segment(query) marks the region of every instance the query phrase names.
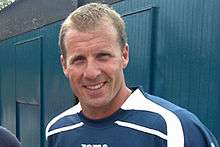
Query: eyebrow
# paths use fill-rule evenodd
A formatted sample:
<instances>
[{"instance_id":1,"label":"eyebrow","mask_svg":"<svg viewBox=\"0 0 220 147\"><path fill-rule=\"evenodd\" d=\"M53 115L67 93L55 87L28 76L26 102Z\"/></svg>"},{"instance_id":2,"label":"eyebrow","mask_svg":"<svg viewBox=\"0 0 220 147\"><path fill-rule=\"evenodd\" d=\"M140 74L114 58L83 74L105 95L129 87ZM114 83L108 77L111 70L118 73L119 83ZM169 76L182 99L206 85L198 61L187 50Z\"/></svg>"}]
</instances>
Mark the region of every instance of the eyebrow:
<instances>
[{"instance_id":1,"label":"eyebrow","mask_svg":"<svg viewBox=\"0 0 220 147\"><path fill-rule=\"evenodd\" d=\"M99 49L95 51L94 50L94 54L104 53L108 53L111 54L111 51L107 48L102 48L104 49Z\"/></svg>"},{"instance_id":2,"label":"eyebrow","mask_svg":"<svg viewBox=\"0 0 220 147\"><path fill-rule=\"evenodd\" d=\"M72 62L77 60L78 59L84 58L85 57L81 54L76 54L78 53L75 54L71 56L70 56L68 61L70 62L68 63L72 63Z\"/></svg>"}]
</instances>

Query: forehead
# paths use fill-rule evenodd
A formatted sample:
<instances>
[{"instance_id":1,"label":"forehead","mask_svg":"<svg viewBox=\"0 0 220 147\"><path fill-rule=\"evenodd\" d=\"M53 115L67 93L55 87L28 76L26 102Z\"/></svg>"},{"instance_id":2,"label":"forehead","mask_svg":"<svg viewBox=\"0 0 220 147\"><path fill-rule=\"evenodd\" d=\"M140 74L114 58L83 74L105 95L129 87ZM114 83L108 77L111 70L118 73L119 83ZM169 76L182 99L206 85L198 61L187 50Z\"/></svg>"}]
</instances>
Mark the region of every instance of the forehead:
<instances>
[{"instance_id":1,"label":"forehead","mask_svg":"<svg viewBox=\"0 0 220 147\"><path fill-rule=\"evenodd\" d=\"M81 45L85 47L94 44L104 43L109 44L118 44L118 35L117 31L111 22L112 21L103 21L98 24L98 25L94 27L90 27L85 31L80 31L76 29L72 28L68 30L67 31L64 37L64 43L66 47L67 50L71 48L72 47L76 47Z\"/></svg>"},{"instance_id":2,"label":"forehead","mask_svg":"<svg viewBox=\"0 0 220 147\"><path fill-rule=\"evenodd\" d=\"M83 24L83 21L82 23L81 21L82 25L76 24L73 23L71 27L69 27L69 28L66 32L66 37L68 34L68 32L73 31L81 33L97 33L101 32L106 34L113 34L117 35L117 31L111 19L106 17L104 17L99 20L96 21L98 22L93 23L89 24L91 23ZM77 25L79 26L74 26Z\"/></svg>"}]
</instances>

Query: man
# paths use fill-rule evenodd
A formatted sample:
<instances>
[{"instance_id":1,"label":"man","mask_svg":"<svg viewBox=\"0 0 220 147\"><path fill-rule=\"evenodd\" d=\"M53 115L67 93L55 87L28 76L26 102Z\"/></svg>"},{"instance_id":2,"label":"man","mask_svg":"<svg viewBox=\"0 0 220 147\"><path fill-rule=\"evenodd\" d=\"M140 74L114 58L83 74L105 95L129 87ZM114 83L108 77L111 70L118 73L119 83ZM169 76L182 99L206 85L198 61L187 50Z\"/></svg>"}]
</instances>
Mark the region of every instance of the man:
<instances>
[{"instance_id":1,"label":"man","mask_svg":"<svg viewBox=\"0 0 220 147\"><path fill-rule=\"evenodd\" d=\"M16 135L14 135L8 130L7 129L0 126L0 147L20 147L21 145L20 143L15 136Z\"/></svg>"},{"instance_id":2,"label":"man","mask_svg":"<svg viewBox=\"0 0 220 147\"><path fill-rule=\"evenodd\" d=\"M125 25L120 15L106 5L102 4L91 3L79 8L70 14L63 24L60 32L59 41L61 52L61 61L65 75L69 80L72 90L79 100L78 104L54 118L48 125L46 129L46 135L49 147L185 147L218 147L218 143L210 131L191 113L171 103L157 97L144 93L141 87L129 88L126 86L123 72L127 65L129 60L129 53L125 30Z\"/></svg>"}]
</instances>

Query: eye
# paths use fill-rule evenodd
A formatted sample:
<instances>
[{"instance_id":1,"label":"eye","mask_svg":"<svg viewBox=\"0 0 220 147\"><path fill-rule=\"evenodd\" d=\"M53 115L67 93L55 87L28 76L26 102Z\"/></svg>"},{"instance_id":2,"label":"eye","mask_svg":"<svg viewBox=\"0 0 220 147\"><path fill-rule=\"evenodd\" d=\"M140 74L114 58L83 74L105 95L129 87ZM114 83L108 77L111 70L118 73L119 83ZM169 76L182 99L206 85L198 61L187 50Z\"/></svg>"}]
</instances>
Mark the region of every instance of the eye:
<instances>
[{"instance_id":1,"label":"eye","mask_svg":"<svg viewBox=\"0 0 220 147\"><path fill-rule=\"evenodd\" d=\"M74 65L72 64L79 65L85 63L86 59L84 56L77 56L73 58L70 60L70 65Z\"/></svg>"},{"instance_id":2,"label":"eye","mask_svg":"<svg viewBox=\"0 0 220 147\"><path fill-rule=\"evenodd\" d=\"M96 57L98 60L107 60L113 56L109 53L98 53Z\"/></svg>"}]
</instances>

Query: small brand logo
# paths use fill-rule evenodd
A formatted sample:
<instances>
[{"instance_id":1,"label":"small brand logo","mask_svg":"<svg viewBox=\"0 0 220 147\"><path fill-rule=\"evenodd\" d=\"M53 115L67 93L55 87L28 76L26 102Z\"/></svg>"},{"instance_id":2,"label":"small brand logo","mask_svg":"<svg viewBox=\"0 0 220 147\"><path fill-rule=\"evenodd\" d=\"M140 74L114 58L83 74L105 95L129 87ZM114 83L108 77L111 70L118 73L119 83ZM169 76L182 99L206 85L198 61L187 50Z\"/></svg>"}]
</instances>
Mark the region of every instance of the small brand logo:
<instances>
[{"instance_id":1,"label":"small brand logo","mask_svg":"<svg viewBox=\"0 0 220 147\"><path fill-rule=\"evenodd\" d=\"M108 147L108 145L106 144L81 144L81 147Z\"/></svg>"}]
</instances>

